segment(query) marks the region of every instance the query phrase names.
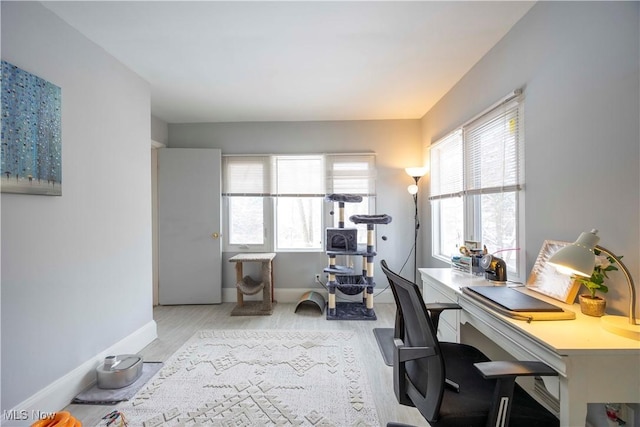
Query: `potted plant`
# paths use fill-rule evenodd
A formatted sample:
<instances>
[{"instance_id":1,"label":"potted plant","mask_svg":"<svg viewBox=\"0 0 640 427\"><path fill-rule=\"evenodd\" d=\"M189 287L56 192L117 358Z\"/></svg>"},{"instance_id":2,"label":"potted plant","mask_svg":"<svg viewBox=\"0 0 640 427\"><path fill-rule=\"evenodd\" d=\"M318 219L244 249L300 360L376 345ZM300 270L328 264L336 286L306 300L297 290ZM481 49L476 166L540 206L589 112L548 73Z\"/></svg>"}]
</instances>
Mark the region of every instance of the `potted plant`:
<instances>
[{"instance_id":1,"label":"potted plant","mask_svg":"<svg viewBox=\"0 0 640 427\"><path fill-rule=\"evenodd\" d=\"M601 252L597 249L593 249L596 256L594 271L590 277L576 277L577 281L585 286L589 290L589 294L582 294L579 296L581 311L587 315L599 317L603 316L606 308L606 300L596 295L596 292L607 293L609 288L604 284L604 280L608 278L607 272L619 270L614 264L623 257L621 256L615 259L610 256L600 256Z\"/></svg>"}]
</instances>

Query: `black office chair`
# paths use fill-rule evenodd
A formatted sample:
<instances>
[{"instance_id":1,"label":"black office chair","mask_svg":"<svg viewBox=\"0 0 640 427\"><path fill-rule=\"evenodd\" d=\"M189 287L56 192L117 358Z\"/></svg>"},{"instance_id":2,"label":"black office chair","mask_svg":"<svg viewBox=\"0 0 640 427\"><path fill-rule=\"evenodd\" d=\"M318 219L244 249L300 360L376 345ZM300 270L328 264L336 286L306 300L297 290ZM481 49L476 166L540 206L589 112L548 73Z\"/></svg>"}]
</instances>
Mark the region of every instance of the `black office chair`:
<instances>
[{"instance_id":1,"label":"black office chair","mask_svg":"<svg viewBox=\"0 0 640 427\"><path fill-rule=\"evenodd\" d=\"M456 343L439 342L436 335L437 331L418 286L391 271L383 259L381 267L388 279L403 320L403 337L395 339L394 362L393 367L394 391L399 403L409 406L415 406L432 427L463 427L508 426L510 421L514 427L550 427L559 425L558 419L514 382L517 376L558 376L557 372L542 362L492 362L481 352L472 346ZM389 422L387 427L403 425ZM457 386L449 388L447 380Z\"/></svg>"}]
</instances>

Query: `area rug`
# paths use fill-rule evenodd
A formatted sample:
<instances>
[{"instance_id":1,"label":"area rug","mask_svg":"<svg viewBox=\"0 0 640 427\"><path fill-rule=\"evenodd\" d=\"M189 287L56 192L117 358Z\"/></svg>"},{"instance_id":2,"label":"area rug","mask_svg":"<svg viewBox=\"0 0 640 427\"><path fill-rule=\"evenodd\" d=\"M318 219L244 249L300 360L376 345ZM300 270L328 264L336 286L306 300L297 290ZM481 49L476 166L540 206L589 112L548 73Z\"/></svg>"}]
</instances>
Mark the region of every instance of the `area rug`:
<instances>
[{"instance_id":1,"label":"area rug","mask_svg":"<svg viewBox=\"0 0 640 427\"><path fill-rule=\"evenodd\" d=\"M129 426L142 426L146 427L211 425L216 426L380 426L366 377L367 361L358 355L354 345L357 338L353 332L343 331L247 330L205 330L197 333L166 361L164 366L131 401L120 403L117 408L125 416Z\"/></svg>"}]
</instances>

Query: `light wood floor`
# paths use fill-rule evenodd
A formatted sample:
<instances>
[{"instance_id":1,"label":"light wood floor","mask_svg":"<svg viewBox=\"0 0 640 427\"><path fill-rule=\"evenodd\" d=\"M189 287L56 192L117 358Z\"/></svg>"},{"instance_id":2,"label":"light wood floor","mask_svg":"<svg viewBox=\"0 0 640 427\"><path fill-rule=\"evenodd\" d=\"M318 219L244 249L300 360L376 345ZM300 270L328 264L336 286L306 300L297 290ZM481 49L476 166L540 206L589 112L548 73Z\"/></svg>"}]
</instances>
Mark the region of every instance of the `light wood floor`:
<instances>
[{"instance_id":1,"label":"light wood floor","mask_svg":"<svg viewBox=\"0 0 640 427\"><path fill-rule=\"evenodd\" d=\"M389 421L396 421L421 426L429 426L415 408L405 407L398 404L393 391L392 376L392 368L385 365L372 332L373 328L386 327L393 327L395 312L395 304L377 304L375 309L378 321L327 321L325 315L310 307L302 307L294 314L295 304L276 304L273 315L269 316L253 316L231 317L230 313L235 303L225 303L219 305L159 306L154 309L154 316L158 329L158 338L140 352L146 361L165 361L189 338L196 332L203 329L283 329L328 330L334 329L355 331L359 338L357 342L360 348L356 349L362 356L374 398L378 416L383 427ZM84 405L69 405L66 409L82 422L85 427L97 426L103 416L118 406Z\"/></svg>"}]
</instances>

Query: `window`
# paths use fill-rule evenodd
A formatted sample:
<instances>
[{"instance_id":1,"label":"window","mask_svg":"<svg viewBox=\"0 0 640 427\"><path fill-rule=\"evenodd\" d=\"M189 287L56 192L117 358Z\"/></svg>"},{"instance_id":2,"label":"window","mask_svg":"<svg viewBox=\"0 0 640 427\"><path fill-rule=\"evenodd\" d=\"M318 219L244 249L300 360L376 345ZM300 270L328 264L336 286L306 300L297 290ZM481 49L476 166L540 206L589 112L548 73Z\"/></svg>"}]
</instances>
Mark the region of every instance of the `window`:
<instances>
[{"instance_id":1,"label":"window","mask_svg":"<svg viewBox=\"0 0 640 427\"><path fill-rule=\"evenodd\" d=\"M337 226L337 214L334 224L330 214L336 207L324 201L325 193L345 193L362 195L363 203L346 205L345 218L355 213L373 213L375 196L375 158L373 154L361 155L317 155L225 156L223 163L223 196L226 213L225 230L226 250L233 251L251 250L256 251L323 251L324 227ZM362 238L366 240L366 232Z\"/></svg>"},{"instance_id":2,"label":"window","mask_svg":"<svg viewBox=\"0 0 640 427\"><path fill-rule=\"evenodd\" d=\"M462 130L456 130L439 141L431 148L430 153L431 186L430 193L432 212L432 224L433 254L443 257L448 258L465 239L464 228L463 187L462 173L464 166L462 144Z\"/></svg>"},{"instance_id":3,"label":"window","mask_svg":"<svg viewBox=\"0 0 640 427\"><path fill-rule=\"evenodd\" d=\"M375 213L375 168L374 155L364 156L332 155L327 157L327 193L344 194L357 194L362 196L362 203L345 203L344 211L345 227L350 228L358 228L358 243L367 244L366 224L355 224L349 221L350 216L357 214L366 214ZM329 227L338 227L339 217L336 211L331 220L326 221ZM337 208L332 206L330 212Z\"/></svg>"},{"instance_id":4,"label":"window","mask_svg":"<svg viewBox=\"0 0 640 427\"><path fill-rule=\"evenodd\" d=\"M273 160L273 181L275 185L276 250L280 251L293 250L322 250L322 207L324 195L324 169L322 156L275 156Z\"/></svg>"},{"instance_id":5,"label":"window","mask_svg":"<svg viewBox=\"0 0 640 427\"><path fill-rule=\"evenodd\" d=\"M500 251L500 257L504 259L510 272L518 277L524 270L524 256L517 248L522 247L523 211L524 162L523 157L522 105L520 97L514 95L482 115L457 129L436 142L430 149L431 170L432 243L434 256L448 262L451 256L465 240L478 241L485 245L490 253Z\"/></svg>"},{"instance_id":6,"label":"window","mask_svg":"<svg viewBox=\"0 0 640 427\"><path fill-rule=\"evenodd\" d=\"M264 214L265 210L265 196L270 195L267 186L269 169L264 157L225 157L226 180L224 179L224 194L234 196L227 199L227 208L228 216L236 220L228 222L228 229L225 234L230 245L251 245L255 247L264 249L266 242Z\"/></svg>"}]
</instances>

